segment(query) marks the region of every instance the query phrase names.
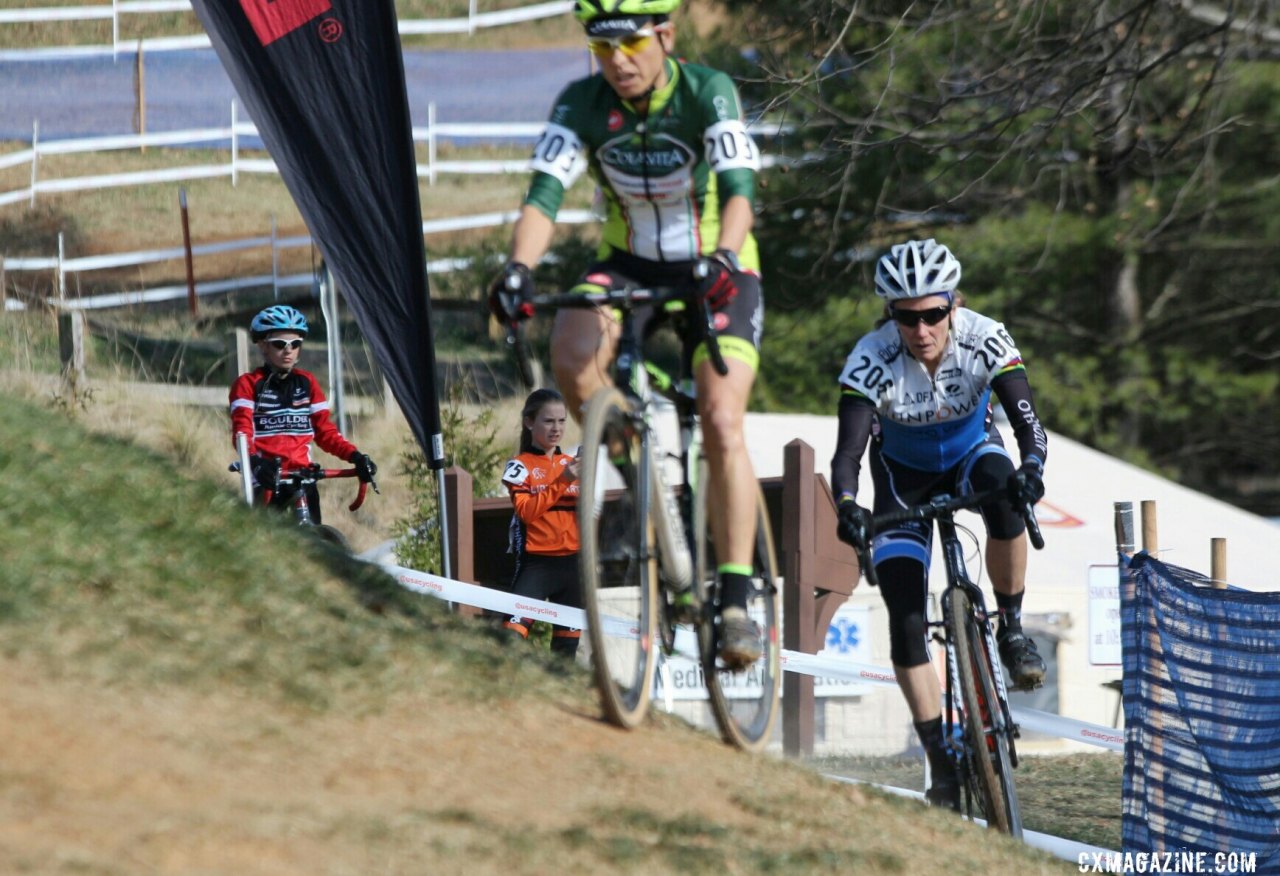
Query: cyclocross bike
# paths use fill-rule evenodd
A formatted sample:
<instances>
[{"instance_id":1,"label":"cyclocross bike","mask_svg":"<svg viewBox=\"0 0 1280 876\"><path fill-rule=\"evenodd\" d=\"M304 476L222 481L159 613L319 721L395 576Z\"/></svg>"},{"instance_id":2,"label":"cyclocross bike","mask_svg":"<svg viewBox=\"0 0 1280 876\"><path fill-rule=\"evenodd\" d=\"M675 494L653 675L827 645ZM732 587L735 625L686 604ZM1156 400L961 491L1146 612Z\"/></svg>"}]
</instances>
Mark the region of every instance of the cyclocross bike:
<instances>
[{"instance_id":1,"label":"cyclocross bike","mask_svg":"<svg viewBox=\"0 0 1280 876\"><path fill-rule=\"evenodd\" d=\"M308 488L324 479L358 477L357 469L325 469L317 463L307 467L278 473L274 484L262 484L261 505L269 505L277 492L287 496L296 522L300 526L308 527L319 538L348 551L350 547L346 537L337 529L329 525L316 523L311 514L308 496ZM247 443L240 460L229 465L230 471L242 474L245 496L247 504L254 504L254 491L249 473ZM375 481L361 481L355 498L347 507L352 513L362 506L371 485L375 493L379 492Z\"/></svg>"},{"instance_id":2,"label":"cyclocross bike","mask_svg":"<svg viewBox=\"0 0 1280 876\"><path fill-rule=\"evenodd\" d=\"M530 301L535 308L611 308L619 315L621 332L611 374L613 386L601 389L588 401L583 418L578 507L580 534L579 564L593 668L606 717L624 729L638 725L647 713L653 687L658 646L668 655L674 653L677 625L693 625L711 709L724 741L746 750L760 749L767 743L776 713L781 679L778 574L768 514L758 486L752 581L748 612L760 631L762 657L743 673L732 674L718 662L718 581L707 495L707 464L703 455L692 380L683 356L674 376L647 360L636 309L650 307L677 330L686 351L705 339L710 357L720 375L728 372L719 350L710 309L681 289L628 287L600 293L537 295ZM660 445L657 425L661 396L671 401L679 424L679 447L670 453ZM527 350L518 329L511 337L523 372L528 375ZM672 486L667 467L678 468L679 486Z\"/></svg>"},{"instance_id":3,"label":"cyclocross bike","mask_svg":"<svg viewBox=\"0 0 1280 876\"><path fill-rule=\"evenodd\" d=\"M947 580L941 596L942 622L929 622L935 640L945 648L946 665L944 738L949 740L963 791L962 807L969 816L980 815L986 819L988 827L1021 838L1023 831L1013 774L1018 762L1015 743L1020 731L1012 719L1004 677L982 590L968 577L954 516L957 511L974 509L1008 492L1004 486L980 494L958 497L939 495L920 505L872 516L871 533L908 521L934 521L939 532ZM1030 541L1037 550L1044 546L1032 505L1019 503ZM872 587L879 584L865 551L859 550L859 563Z\"/></svg>"}]
</instances>

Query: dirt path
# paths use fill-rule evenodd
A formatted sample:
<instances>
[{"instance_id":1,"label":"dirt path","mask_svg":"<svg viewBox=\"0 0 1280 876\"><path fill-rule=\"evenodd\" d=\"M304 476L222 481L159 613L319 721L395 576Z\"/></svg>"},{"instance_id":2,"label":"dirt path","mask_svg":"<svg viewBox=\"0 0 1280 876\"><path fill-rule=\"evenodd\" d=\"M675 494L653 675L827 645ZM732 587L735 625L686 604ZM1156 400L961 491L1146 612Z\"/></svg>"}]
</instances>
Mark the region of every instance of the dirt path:
<instances>
[{"instance_id":1,"label":"dirt path","mask_svg":"<svg viewBox=\"0 0 1280 876\"><path fill-rule=\"evenodd\" d=\"M838 864L859 864L860 872L915 872L919 849L951 848L963 832L980 841L983 835L906 803L867 806L868 796L855 787L833 785L768 758L743 756L668 720L627 734L600 723L589 700L461 703L423 693L397 700L380 713L356 716L265 708L261 702L228 694L208 698L170 690L142 694L38 677L17 661L0 661L0 873L193 874L543 873L568 869L586 872L824 872ZM913 841L905 845L876 819L906 820L912 821Z\"/></svg>"}]
</instances>

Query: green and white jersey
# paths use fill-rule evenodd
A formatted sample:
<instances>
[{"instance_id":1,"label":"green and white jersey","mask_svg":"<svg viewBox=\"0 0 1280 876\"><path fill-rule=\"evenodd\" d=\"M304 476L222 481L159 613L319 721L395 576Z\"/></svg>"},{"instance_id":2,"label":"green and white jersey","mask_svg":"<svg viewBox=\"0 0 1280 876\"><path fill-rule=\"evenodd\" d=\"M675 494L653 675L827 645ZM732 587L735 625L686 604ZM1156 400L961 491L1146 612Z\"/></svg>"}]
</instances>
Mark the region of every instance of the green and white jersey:
<instances>
[{"instance_id":1,"label":"green and white jersey","mask_svg":"<svg viewBox=\"0 0 1280 876\"><path fill-rule=\"evenodd\" d=\"M589 169L605 197L607 212L602 236L606 252L619 250L654 261L688 261L715 248L719 235L720 203L735 194L753 200L760 153L746 129L740 99L728 74L699 65L679 63L667 58L668 84L652 94L647 115L640 115L628 101L622 100L600 74L572 82L559 96L532 158L533 179L525 200L554 220L566 189ZM759 270L755 239L749 237L738 256L744 267Z\"/></svg>"}]
</instances>

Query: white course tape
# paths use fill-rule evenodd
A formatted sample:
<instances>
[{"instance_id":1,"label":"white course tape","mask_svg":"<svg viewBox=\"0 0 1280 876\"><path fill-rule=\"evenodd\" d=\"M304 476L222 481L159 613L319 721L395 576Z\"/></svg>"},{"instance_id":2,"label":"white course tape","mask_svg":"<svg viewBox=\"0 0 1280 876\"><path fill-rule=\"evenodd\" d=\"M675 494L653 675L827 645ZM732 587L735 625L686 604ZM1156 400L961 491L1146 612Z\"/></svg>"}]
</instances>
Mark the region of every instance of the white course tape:
<instances>
[{"instance_id":1,"label":"white course tape","mask_svg":"<svg viewBox=\"0 0 1280 876\"><path fill-rule=\"evenodd\" d=\"M407 589L453 602L495 611L515 617L531 618L577 629L587 629L587 618L583 610L541 600L517 596L509 593L449 579L384 562L382 567ZM640 631L623 619L607 617L605 625L609 635L617 637L627 636L636 637Z\"/></svg>"},{"instance_id":2,"label":"white course tape","mask_svg":"<svg viewBox=\"0 0 1280 876\"><path fill-rule=\"evenodd\" d=\"M384 568L406 588L453 602L505 613L512 616L529 617L579 629L587 629L587 618L582 610L544 601L515 596L509 593L421 572L383 561ZM1033 709L1013 707L1013 718L1023 729L1118 751L1125 749L1123 731ZM897 687L896 677L892 669L840 659L819 656L784 649L780 656L783 670L816 677L832 678ZM611 618L609 633L614 636L637 635L637 630L622 619Z\"/></svg>"},{"instance_id":3,"label":"white course tape","mask_svg":"<svg viewBox=\"0 0 1280 876\"><path fill-rule=\"evenodd\" d=\"M1014 706L1011 711L1014 719L1023 729L1118 751L1124 751L1123 731L1038 710ZM888 686L897 686L896 677L891 669L837 659L784 650L782 654L783 669L801 674L866 682Z\"/></svg>"},{"instance_id":4,"label":"white course tape","mask_svg":"<svg viewBox=\"0 0 1280 876\"><path fill-rule=\"evenodd\" d=\"M1079 863L1097 859L1096 856L1117 855L1118 853L1107 849L1038 832L1023 829L1023 840L1026 845L1043 850L1062 860ZM874 783L831 774L823 774L824 778L843 783L854 784L868 784L890 793L923 801L925 795L921 792ZM978 818L972 818L975 824L985 828L986 820Z\"/></svg>"}]
</instances>

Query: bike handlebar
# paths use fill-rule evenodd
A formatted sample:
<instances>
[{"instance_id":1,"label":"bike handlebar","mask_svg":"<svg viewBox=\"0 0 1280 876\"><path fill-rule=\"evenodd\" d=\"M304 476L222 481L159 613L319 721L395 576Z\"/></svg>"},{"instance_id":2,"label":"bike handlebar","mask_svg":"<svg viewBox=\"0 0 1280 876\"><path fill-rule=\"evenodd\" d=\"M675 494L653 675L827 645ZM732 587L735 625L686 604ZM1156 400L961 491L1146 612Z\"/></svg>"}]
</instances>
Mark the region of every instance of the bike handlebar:
<instances>
[{"instance_id":1,"label":"bike handlebar","mask_svg":"<svg viewBox=\"0 0 1280 876\"><path fill-rule=\"evenodd\" d=\"M675 287L646 287L629 284L620 288L598 292L546 293L533 296L528 302L534 310L567 308L584 309L610 306L628 310L641 303L658 307L667 303L679 301L699 308L702 317L694 323L702 340L706 343L709 358L718 374L724 376L729 373L719 345L714 312L708 303L688 290ZM527 362L527 353L520 323L514 323L508 332L508 343L513 345L525 384L530 383L531 371Z\"/></svg>"},{"instance_id":2,"label":"bike handlebar","mask_svg":"<svg viewBox=\"0 0 1280 876\"><path fill-rule=\"evenodd\" d=\"M868 545L862 548L855 547L860 567L870 586L879 587L878 577L870 560L870 541L876 533L898 524L913 521L930 521L951 518L955 512L962 510L973 510L995 499L1009 496L1008 486L1001 486L980 493L963 496L953 496L941 494L924 503L904 509L886 512L872 516L868 537ZM1025 524L1030 542L1037 551L1044 548L1044 540L1035 516L1033 503L1022 501L1018 495L1013 498Z\"/></svg>"},{"instance_id":3,"label":"bike handlebar","mask_svg":"<svg viewBox=\"0 0 1280 876\"><path fill-rule=\"evenodd\" d=\"M315 464L309 467L280 472L273 487L263 489L263 504L269 504L273 496L281 486L303 487L325 479L358 477L358 470L354 468L344 469L327 469ZM362 505L367 495L368 488L371 484L375 492L379 492L375 481L363 481L359 483L357 495L352 503L348 505L348 510L354 512ZM229 465L229 471L240 472L240 464L236 462Z\"/></svg>"}]
</instances>

